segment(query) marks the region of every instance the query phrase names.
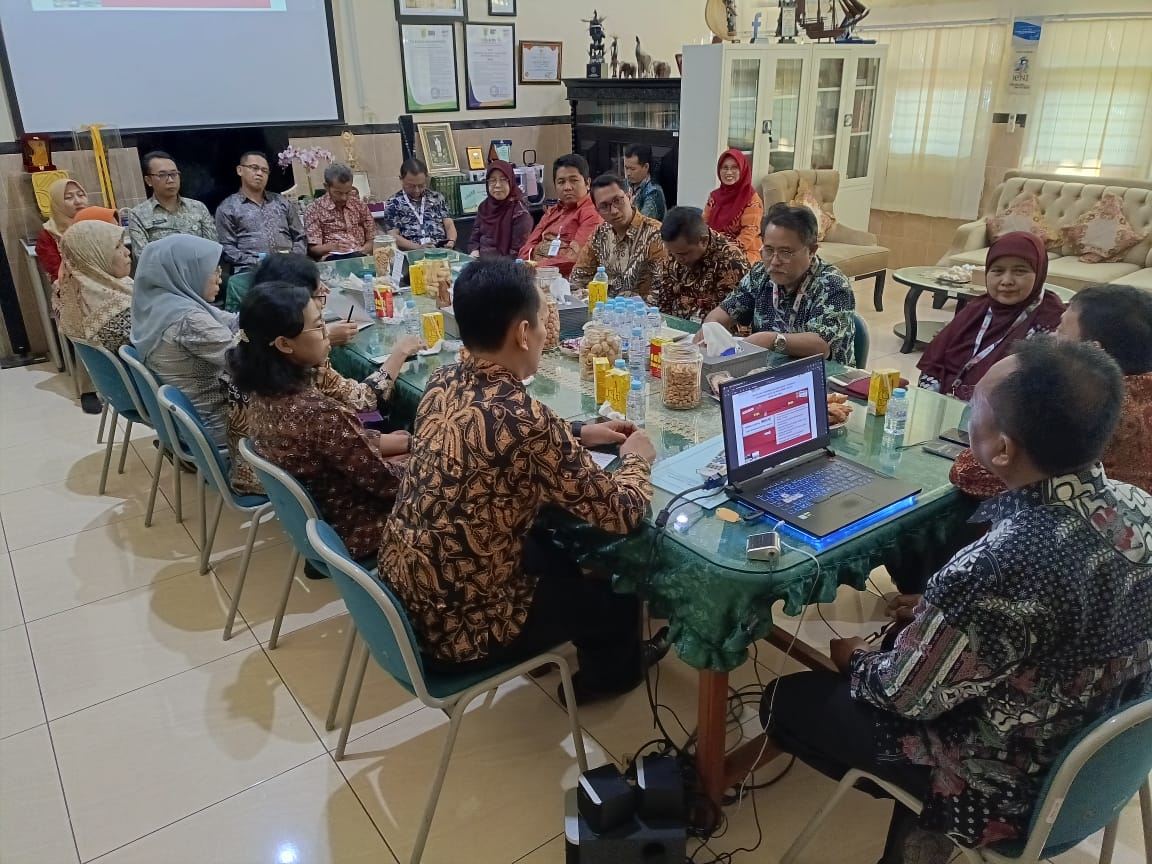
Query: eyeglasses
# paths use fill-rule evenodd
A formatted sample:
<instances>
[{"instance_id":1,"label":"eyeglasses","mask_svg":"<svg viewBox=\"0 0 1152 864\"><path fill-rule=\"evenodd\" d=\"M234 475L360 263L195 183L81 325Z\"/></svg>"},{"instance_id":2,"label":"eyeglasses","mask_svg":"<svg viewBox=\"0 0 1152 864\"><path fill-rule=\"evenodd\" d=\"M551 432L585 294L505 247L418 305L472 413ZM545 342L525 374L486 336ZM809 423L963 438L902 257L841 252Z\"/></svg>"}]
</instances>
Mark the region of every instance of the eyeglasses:
<instances>
[{"instance_id":1,"label":"eyeglasses","mask_svg":"<svg viewBox=\"0 0 1152 864\"><path fill-rule=\"evenodd\" d=\"M267 167L252 164L247 164L239 166L257 174L269 174L271 170Z\"/></svg>"},{"instance_id":2,"label":"eyeglasses","mask_svg":"<svg viewBox=\"0 0 1152 864\"><path fill-rule=\"evenodd\" d=\"M153 173L148 175L165 181L179 179L182 174L178 171L164 171L166 172Z\"/></svg>"},{"instance_id":3,"label":"eyeglasses","mask_svg":"<svg viewBox=\"0 0 1152 864\"><path fill-rule=\"evenodd\" d=\"M605 213L613 211L623 211L628 207L629 199L624 195L619 195L614 198L596 205L596 210L601 213Z\"/></svg>"},{"instance_id":4,"label":"eyeglasses","mask_svg":"<svg viewBox=\"0 0 1152 864\"><path fill-rule=\"evenodd\" d=\"M790 249L775 249L765 246L761 250L761 257L764 262L768 262L775 258L784 263L791 262L797 251Z\"/></svg>"}]
</instances>

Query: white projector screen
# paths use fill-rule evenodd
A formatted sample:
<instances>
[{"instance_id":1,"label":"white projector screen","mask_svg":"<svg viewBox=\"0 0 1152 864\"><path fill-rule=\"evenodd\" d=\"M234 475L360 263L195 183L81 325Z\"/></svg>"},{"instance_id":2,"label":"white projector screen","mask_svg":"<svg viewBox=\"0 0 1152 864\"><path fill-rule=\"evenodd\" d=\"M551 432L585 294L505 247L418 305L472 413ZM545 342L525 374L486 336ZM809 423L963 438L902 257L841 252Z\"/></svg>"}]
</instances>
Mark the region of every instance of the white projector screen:
<instances>
[{"instance_id":1,"label":"white projector screen","mask_svg":"<svg viewBox=\"0 0 1152 864\"><path fill-rule=\"evenodd\" d=\"M0 20L21 132L65 132L82 125L100 123L125 130L298 123L341 120L327 0L0 0Z\"/></svg>"}]
</instances>

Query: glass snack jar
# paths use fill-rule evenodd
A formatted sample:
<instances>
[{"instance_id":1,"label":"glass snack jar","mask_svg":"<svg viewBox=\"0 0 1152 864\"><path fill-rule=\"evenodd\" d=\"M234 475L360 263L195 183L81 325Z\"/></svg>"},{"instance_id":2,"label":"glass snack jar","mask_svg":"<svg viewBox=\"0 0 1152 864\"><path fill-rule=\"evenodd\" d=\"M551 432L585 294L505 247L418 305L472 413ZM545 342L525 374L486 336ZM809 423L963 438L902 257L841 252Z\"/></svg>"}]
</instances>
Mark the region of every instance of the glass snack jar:
<instances>
[{"instance_id":1,"label":"glass snack jar","mask_svg":"<svg viewBox=\"0 0 1152 864\"><path fill-rule=\"evenodd\" d=\"M701 399L701 380L703 357L695 344L667 344L662 347L661 366L661 375L663 383L663 404L670 409L682 410L696 407Z\"/></svg>"}]
</instances>

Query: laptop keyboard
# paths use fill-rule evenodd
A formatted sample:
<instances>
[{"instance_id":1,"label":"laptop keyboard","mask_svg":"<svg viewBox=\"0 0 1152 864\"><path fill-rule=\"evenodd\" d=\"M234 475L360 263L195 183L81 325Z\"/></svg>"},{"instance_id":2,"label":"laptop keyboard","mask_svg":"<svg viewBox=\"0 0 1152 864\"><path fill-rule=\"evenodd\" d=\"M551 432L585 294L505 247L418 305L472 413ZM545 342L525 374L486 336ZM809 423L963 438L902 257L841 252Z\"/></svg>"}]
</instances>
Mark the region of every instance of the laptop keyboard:
<instances>
[{"instance_id":1,"label":"laptop keyboard","mask_svg":"<svg viewBox=\"0 0 1152 864\"><path fill-rule=\"evenodd\" d=\"M757 495L756 499L770 505L776 509L795 515L802 513L820 500L867 485L875 478L871 475L861 472L838 462L833 462L807 475L772 486Z\"/></svg>"}]
</instances>

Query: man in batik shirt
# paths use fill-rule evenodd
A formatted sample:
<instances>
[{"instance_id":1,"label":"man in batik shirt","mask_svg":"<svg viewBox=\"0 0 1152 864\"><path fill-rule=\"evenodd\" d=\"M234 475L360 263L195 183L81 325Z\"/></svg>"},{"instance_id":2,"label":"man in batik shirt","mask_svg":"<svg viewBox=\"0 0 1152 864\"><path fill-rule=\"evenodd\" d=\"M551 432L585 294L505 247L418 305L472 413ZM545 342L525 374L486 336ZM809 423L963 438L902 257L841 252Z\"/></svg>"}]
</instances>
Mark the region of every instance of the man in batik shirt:
<instances>
[{"instance_id":1,"label":"man in batik shirt","mask_svg":"<svg viewBox=\"0 0 1152 864\"><path fill-rule=\"evenodd\" d=\"M660 232L667 256L656 269L650 302L666 314L690 320L700 320L735 290L749 270L745 253L723 235L709 228L697 208L673 207L665 216Z\"/></svg>"},{"instance_id":2,"label":"man in batik shirt","mask_svg":"<svg viewBox=\"0 0 1152 864\"><path fill-rule=\"evenodd\" d=\"M987 535L960 551L930 580L912 621L885 652L858 638L832 640L830 657L841 672L808 672L783 678L764 697L760 714L776 744L834 778L853 767L883 777L924 802L921 818L896 804L884 862L946 862L954 842L970 847L1022 838L1046 775L1066 744L1091 722L1152 691L1152 495L1108 478L1098 461L1117 424L1125 391L1117 363L1096 346L1041 337L1018 343L1015 353L995 364L976 386L969 429L974 456L1008 488L982 504L973 520L992 523Z\"/></svg>"},{"instance_id":3,"label":"man in batik shirt","mask_svg":"<svg viewBox=\"0 0 1152 864\"><path fill-rule=\"evenodd\" d=\"M733 292L705 317L705 322L719 322L730 330L738 326L752 329L748 341L791 357L822 355L834 362L850 366L854 364L855 302L850 280L834 266L818 258L817 219L808 208L776 204L765 214L761 229L763 244L760 263L755 264Z\"/></svg>"},{"instance_id":4,"label":"man in batik shirt","mask_svg":"<svg viewBox=\"0 0 1152 864\"><path fill-rule=\"evenodd\" d=\"M266 190L271 170L267 157L259 151L249 151L241 156L237 171L241 181L241 189L224 200L217 209L215 216L218 238L223 247L225 258L236 271L255 268L262 255L278 252L306 253L306 237L296 204L278 193Z\"/></svg>"}]
</instances>

